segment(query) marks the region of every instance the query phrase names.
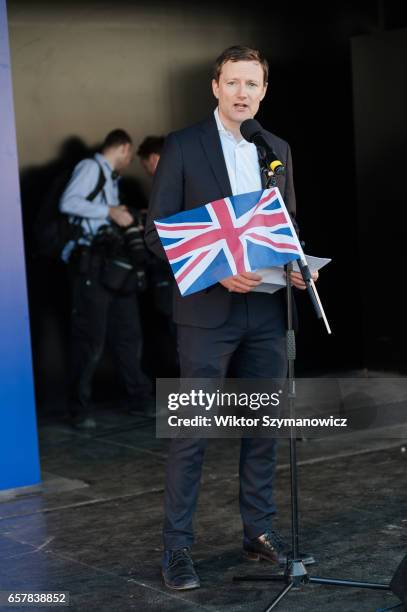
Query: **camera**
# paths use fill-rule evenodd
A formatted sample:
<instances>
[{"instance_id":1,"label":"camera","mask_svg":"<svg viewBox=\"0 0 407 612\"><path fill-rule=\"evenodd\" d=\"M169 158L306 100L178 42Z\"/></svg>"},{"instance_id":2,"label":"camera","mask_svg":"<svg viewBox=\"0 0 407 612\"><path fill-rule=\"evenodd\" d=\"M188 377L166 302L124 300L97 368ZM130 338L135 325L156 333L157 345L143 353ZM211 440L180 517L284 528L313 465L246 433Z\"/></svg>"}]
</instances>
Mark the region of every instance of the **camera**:
<instances>
[{"instance_id":1,"label":"camera","mask_svg":"<svg viewBox=\"0 0 407 612\"><path fill-rule=\"evenodd\" d=\"M130 293L134 291L143 292L146 287L146 271L147 253L144 241L144 232L141 218L135 211L131 211L134 221L130 226L123 228L114 223L100 227L92 241L92 251L103 256L104 263L102 269L101 282L109 289L126 293Z\"/></svg>"},{"instance_id":2,"label":"camera","mask_svg":"<svg viewBox=\"0 0 407 612\"><path fill-rule=\"evenodd\" d=\"M144 241L144 233L139 224L133 223L133 224L121 230L121 234L124 242L124 247L133 266L137 267L144 264L146 260L146 251Z\"/></svg>"}]
</instances>

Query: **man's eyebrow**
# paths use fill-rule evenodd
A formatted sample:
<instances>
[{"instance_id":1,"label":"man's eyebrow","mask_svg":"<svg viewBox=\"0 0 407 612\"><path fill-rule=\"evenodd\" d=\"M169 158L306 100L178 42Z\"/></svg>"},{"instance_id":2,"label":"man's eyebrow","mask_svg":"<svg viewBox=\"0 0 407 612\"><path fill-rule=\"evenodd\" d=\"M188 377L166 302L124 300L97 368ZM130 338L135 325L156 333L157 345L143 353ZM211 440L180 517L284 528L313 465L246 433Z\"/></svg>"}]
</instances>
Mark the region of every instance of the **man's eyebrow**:
<instances>
[{"instance_id":1,"label":"man's eyebrow","mask_svg":"<svg viewBox=\"0 0 407 612\"><path fill-rule=\"evenodd\" d=\"M253 82L259 84L260 82L260 81L254 78L245 78L247 79L243 79L247 82ZM230 77L225 80L229 81L238 80L243 80L236 76L232 77Z\"/></svg>"}]
</instances>

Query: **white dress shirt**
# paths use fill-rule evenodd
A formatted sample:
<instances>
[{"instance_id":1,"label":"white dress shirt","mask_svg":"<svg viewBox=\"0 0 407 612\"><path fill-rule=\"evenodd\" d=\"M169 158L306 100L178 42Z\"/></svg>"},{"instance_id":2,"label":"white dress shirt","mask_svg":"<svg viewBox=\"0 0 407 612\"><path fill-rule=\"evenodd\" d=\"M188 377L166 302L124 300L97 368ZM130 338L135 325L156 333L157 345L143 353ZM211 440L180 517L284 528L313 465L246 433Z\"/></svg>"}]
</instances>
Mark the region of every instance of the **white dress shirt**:
<instances>
[{"instance_id":1,"label":"white dress shirt","mask_svg":"<svg viewBox=\"0 0 407 612\"><path fill-rule=\"evenodd\" d=\"M240 141L236 141L234 135L223 126L219 116L218 106L214 112L222 147L233 195L262 190L261 175L256 146L252 143L247 142L243 137Z\"/></svg>"}]
</instances>

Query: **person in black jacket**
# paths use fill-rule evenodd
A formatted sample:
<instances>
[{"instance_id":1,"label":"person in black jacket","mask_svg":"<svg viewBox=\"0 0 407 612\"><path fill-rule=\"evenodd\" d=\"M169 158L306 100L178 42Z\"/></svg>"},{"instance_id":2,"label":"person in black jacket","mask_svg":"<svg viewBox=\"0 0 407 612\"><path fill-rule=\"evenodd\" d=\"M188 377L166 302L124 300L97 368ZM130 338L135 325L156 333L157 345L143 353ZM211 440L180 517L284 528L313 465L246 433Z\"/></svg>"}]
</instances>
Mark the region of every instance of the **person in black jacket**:
<instances>
[{"instance_id":1,"label":"person in black jacket","mask_svg":"<svg viewBox=\"0 0 407 612\"><path fill-rule=\"evenodd\" d=\"M141 142L137 150L137 154L140 160L141 165L145 171L150 177L154 176L163 148L165 140L165 136L159 136L149 135Z\"/></svg>"},{"instance_id":2,"label":"person in black jacket","mask_svg":"<svg viewBox=\"0 0 407 612\"><path fill-rule=\"evenodd\" d=\"M168 135L155 176L149 208L145 237L148 246L156 255L165 258L153 221L232 195L262 190L263 186L256 147L241 137L240 126L243 121L255 116L266 93L268 78L268 63L257 50L236 45L225 50L215 62L212 89L218 105L213 114L201 123ZM209 289L183 297L174 288L174 319L177 324L181 377L223 379L233 357L235 375L244 378L282 378L286 376L285 307L283 292L268 294L251 290L261 282L261 277L252 271L224 279ZM175 589L191 589L200 585L189 551L193 541L192 520L197 501L206 440L174 438L171 442L166 474L163 575L166 586ZM272 518L275 511L273 496L273 482L276 442L270 438L243 438L241 442L239 500L244 532L243 548L251 558L263 558L280 563L287 552L280 536L272 527ZM265 130L264 135L286 168L286 174L277 176L277 184L290 213L295 214L295 199L290 148L285 141ZM293 286L303 289L305 285L300 274L292 273Z\"/></svg>"}]
</instances>

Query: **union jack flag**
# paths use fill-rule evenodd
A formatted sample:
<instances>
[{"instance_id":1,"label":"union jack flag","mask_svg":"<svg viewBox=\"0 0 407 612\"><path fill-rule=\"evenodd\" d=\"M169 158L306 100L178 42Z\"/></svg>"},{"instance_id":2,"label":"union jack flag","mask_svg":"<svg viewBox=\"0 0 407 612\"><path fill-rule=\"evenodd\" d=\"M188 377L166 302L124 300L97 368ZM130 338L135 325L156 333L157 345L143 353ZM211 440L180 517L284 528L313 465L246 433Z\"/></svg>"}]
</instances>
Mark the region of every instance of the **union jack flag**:
<instances>
[{"instance_id":1,"label":"union jack flag","mask_svg":"<svg viewBox=\"0 0 407 612\"><path fill-rule=\"evenodd\" d=\"M182 212L154 222L181 293L184 296L204 289L229 276L266 267L280 266L292 260L301 258L302 250L288 213L278 188L263 190L224 198L194 209Z\"/></svg>"}]
</instances>

